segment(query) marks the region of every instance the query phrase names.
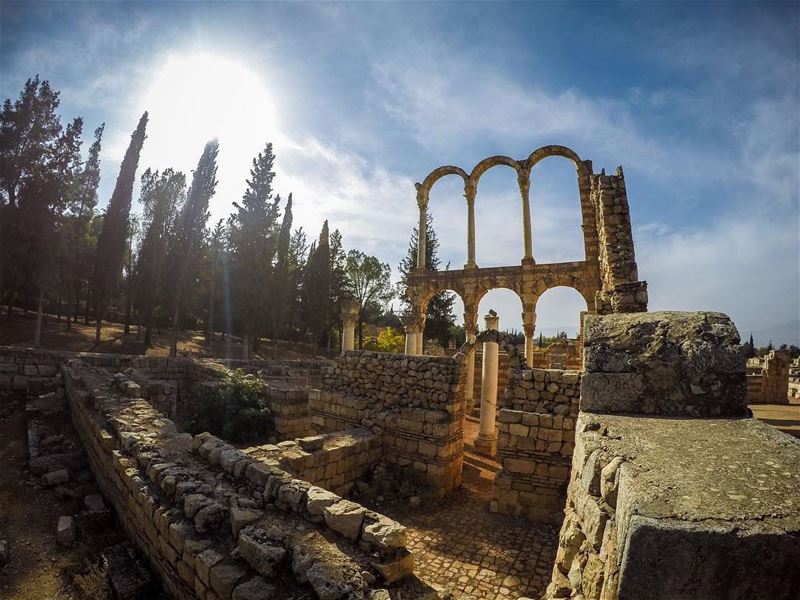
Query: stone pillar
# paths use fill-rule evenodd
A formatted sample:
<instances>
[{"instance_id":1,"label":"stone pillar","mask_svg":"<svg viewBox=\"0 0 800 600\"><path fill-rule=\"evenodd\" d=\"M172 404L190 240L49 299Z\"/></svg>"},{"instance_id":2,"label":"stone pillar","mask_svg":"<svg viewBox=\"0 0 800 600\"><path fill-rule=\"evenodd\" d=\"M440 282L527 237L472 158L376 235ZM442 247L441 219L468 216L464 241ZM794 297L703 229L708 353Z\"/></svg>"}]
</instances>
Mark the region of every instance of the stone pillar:
<instances>
[{"instance_id":1,"label":"stone pillar","mask_svg":"<svg viewBox=\"0 0 800 600\"><path fill-rule=\"evenodd\" d=\"M346 300L342 303L341 312L341 317L343 325L342 338L342 354L355 348L355 327L360 307L359 303L354 300Z\"/></svg>"},{"instance_id":2,"label":"stone pillar","mask_svg":"<svg viewBox=\"0 0 800 600\"><path fill-rule=\"evenodd\" d=\"M477 187L471 180L465 182L465 196L467 204L468 217L467 240L467 262L464 266L465 269L476 268L477 264L475 258L475 220L474 207Z\"/></svg>"},{"instance_id":3,"label":"stone pillar","mask_svg":"<svg viewBox=\"0 0 800 600\"><path fill-rule=\"evenodd\" d=\"M531 368L533 363L533 355L535 328L536 317L535 310L535 304L531 304L529 305L523 304L523 311L522 316L523 328L525 336L525 359L529 368Z\"/></svg>"},{"instance_id":4,"label":"stone pillar","mask_svg":"<svg viewBox=\"0 0 800 600\"><path fill-rule=\"evenodd\" d=\"M524 255L522 259L522 264L535 264L532 253L532 240L529 193L530 189L530 171L524 170L518 172L518 183L520 191L522 204L523 237L524 243Z\"/></svg>"},{"instance_id":5,"label":"stone pillar","mask_svg":"<svg viewBox=\"0 0 800 600\"><path fill-rule=\"evenodd\" d=\"M405 348L404 352L408 355L414 355L416 352L416 344L415 333L410 326L405 326Z\"/></svg>"},{"instance_id":6,"label":"stone pillar","mask_svg":"<svg viewBox=\"0 0 800 600\"><path fill-rule=\"evenodd\" d=\"M465 399L465 415L471 411L474 404L474 391L475 369L475 347L468 356L466 363ZM464 326L467 332L466 339L467 342L474 342L477 334L474 323L472 327Z\"/></svg>"},{"instance_id":7,"label":"stone pillar","mask_svg":"<svg viewBox=\"0 0 800 600\"><path fill-rule=\"evenodd\" d=\"M427 211L428 199L426 194L422 190L418 183L417 186L417 202L419 210L418 241L417 270L424 270L426 267L427 226Z\"/></svg>"},{"instance_id":8,"label":"stone pillar","mask_svg":"<svg viewBox=\"0 0 800 600\"><path fill-rule=\"evenodd\" d=\"M499 347L497 342L489 341L483 343L483 357L481 395L480 423L479 434L475 441L475 448L478 453L488 456L496 456L497 448L497 434L495 426L497 399L498 365L499 361ZM499 318L493 310L485 316L486 330L497 330L499 325Z\"/></svg>"}]
</instances>

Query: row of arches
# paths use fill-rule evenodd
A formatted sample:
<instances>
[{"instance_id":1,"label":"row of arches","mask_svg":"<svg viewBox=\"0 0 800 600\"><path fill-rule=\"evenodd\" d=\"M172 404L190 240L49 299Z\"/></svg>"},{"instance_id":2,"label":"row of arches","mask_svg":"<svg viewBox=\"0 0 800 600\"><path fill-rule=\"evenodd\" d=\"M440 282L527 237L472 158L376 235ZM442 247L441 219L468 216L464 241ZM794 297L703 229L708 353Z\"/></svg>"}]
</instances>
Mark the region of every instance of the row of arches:
<instances>
[{"instance_id":1,"label":"row of arches","mask_svg":"<svg viewBox=\"0 0 800 600\"><path fill-rule=\"evenodd\" d=\"M583 234L583 252L580 260L592 261L597 258L596 235L587 235L595 225L594 209L589 198L591 167L590 161L582 161L575 152L563 146L546 146L536 150L526 159L516 160L506 156L495 156L482 160L468 173L459 167L448 165L435 169L425 177L421 183L416 184L419 213L419 232L426 232L431 189L440 180L451 175L460 178L463 185L463 196L466 201L466 254L465 269L477 268L476 255L476 230L487 224L485 216L478 224L475 209L478 185L482 177L493 167L502 166L513 169L516 174L516 184L521 203L522 264L534 264L530 198L532 170L536 164L551 156L566 158L574 165L577 175L577 186L579 201L579 210L574 213L580 216L580 228ZM425 269L426 243L425 235L421 233L416 266L420 269ZM488 226L506 237L508 232L515 229L506 222ZM465 213L454 206L448 213L448 217ZM450 219L443 223L452 230ZM489 216L495 207L490 207ZM514 259L510 264L518 264Z\"/></svg>"}]
</instances>

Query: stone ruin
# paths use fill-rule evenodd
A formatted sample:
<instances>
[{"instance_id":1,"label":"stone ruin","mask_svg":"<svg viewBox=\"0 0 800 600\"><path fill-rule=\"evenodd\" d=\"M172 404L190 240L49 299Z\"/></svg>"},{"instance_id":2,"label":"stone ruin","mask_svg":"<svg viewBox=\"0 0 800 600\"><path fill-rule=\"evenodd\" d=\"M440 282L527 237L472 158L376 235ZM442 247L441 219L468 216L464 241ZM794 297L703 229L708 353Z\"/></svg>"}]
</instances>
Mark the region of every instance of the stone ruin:
<instances>
[{"instance_id":1,"label":"stone ruin","mask_svg":"<svg viewBox=\"0 0 800 600\"><path fill-rule=\"evenodd\" d=\"M751 417L748 407L748 378L735 325L722 313L646 312L646 287L636 274L623 175L592 175L591 165L567 149L552 145L519 162L499 156L482 162L469 175L453 166L435 170L417 189L422 223L431 184L446 173L463 176L470 216L480 174L498 163L516 168L523 202L526 248L521 266L483 270L474 263L474 218L470 217L470 260L464 270L435 273L418 270L410 281L418 319L409 323L406 355L352 350L354 321L346 315L342 355L333 361L225 361L114 356L0 348L0 389L18 389L40 405L63 398L107 503L172 597L235 600L312 596L326 600L444 598L448 596L418 577L403 523L358 503L353 494L368 473L378 470L414 484L421 495L445 500L461 486L465 454L464 415L473 407L475 348L482 348L481 419L474 450L496 457L500 465L486 510L560 525L554 564L543 599L624 600L797 599L800 590L800 442ZM475 313L480 296L493 286L519 290L530 325L539 293L566 282L579 288L590 306L582 325L580 369L535 368L530 362L532 328L522 351L497 329L496 315L487 315L486 329L478 333ZM587 251L585 262L537 266L531 254L528 201L530 169L548 155L567 156L577 166ZM237 447L209 433L184 433L200 388L218 385L229 367L259 373L268 380L267 401L275 417L276 442ZM463 293L470 338L453 356L419 356L425 301L440 288Z\"/></svg>"}]
</instances>

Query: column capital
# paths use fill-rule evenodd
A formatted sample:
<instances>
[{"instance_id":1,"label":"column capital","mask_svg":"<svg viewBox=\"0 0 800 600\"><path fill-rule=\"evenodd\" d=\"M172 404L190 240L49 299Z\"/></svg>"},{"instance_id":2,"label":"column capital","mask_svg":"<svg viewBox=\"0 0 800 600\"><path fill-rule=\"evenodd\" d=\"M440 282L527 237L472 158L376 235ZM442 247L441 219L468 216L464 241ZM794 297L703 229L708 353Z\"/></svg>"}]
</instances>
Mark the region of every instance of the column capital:
<instances>
[{"instance_id":1,"label":"column capital","mask_svg":"<svg viewBox=\"0 0 800 600\"><path fill-rule=\"evenodd\" d=\"M518 185L520 189L521 194L525 197L529 194L530 186L530 172L525 169L517 171L517 175Z\"/></svg>"},{"instance_id":2,"label":"column capital","mask_svg":"<svg viewBox=\"0 0 800 600\"><path fill-rule=\"evenodd\" d=\"M471 178L465 179L464 190L464 196L468 204L474 204L475 199L477 194L477 185Z\"/></svg>"},{"instance_id":3,"label":"column capital","mask_svg":"<svg viewBox=\"0 0 800 600\"><path fill-rule=\"evenodd\" d=\"M342 301L340 308L340 312L341 320L346 324L354 323L357 321L359 312L361 307L360 302L354 299L347 299Z\"/></svg>"},{"instance_id":4,"label":"column capital","mask_svg":"<svg viewBox=\"0 0 800 600\"><path fill-rule=\"evenodd\" d=\"M484 316L485 326L485 330L498 330L499 326L499 316L491 309L488 314Z\"/></svg>"},{"instance_id":5,"label":"column capital","mask_svg":"<svg viewBox=\"0 0 800 600\"><path fill-rule=\"evenodd\" d=\"M415 183L416 191L416 201L418 206L420 210L426 210L428 206L429 200L428 195L419 183Z\"/></svg>"}]
</instances>

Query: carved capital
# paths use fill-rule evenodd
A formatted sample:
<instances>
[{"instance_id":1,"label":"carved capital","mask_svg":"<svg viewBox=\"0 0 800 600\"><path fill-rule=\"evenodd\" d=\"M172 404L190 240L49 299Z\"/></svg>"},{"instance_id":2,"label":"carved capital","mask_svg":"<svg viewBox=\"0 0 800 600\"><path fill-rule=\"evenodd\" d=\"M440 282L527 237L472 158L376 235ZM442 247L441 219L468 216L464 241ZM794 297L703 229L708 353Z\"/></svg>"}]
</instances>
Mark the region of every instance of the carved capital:
<instances>
[{"instance_id":1,"label":"carved capital","mask_svg":"<svg viewBox=\"0 0 800 600\"><path fill-rule=\"evenodd\" d=\"M529 194L530 186L530 173L526 170L522 169L517 172L518 185L523 198L527 198Z\"/></svg>"},{"instance_id":2,"label":"carved capital","mask_svg":"<svg viewBox=\"0 0 800 600\"><path fill-rule=\"evenodd\" d=\"M464 189L464 196L468 204L469 205L474 204L477 192L477 184L471 179L466 179Z\"/></svg>"},{"instance_id":3,"label":"carved capital","mask_svg":"<svg viewBox=\"0 0 800 600\"><path fill-rule=\"evenodd\" d=\"M415 186L417 191L416 196L416 201L418 206L420 210L427 210L429 199L428 195L420 184L416 182Z\"/></svg>"}]
</instances>

